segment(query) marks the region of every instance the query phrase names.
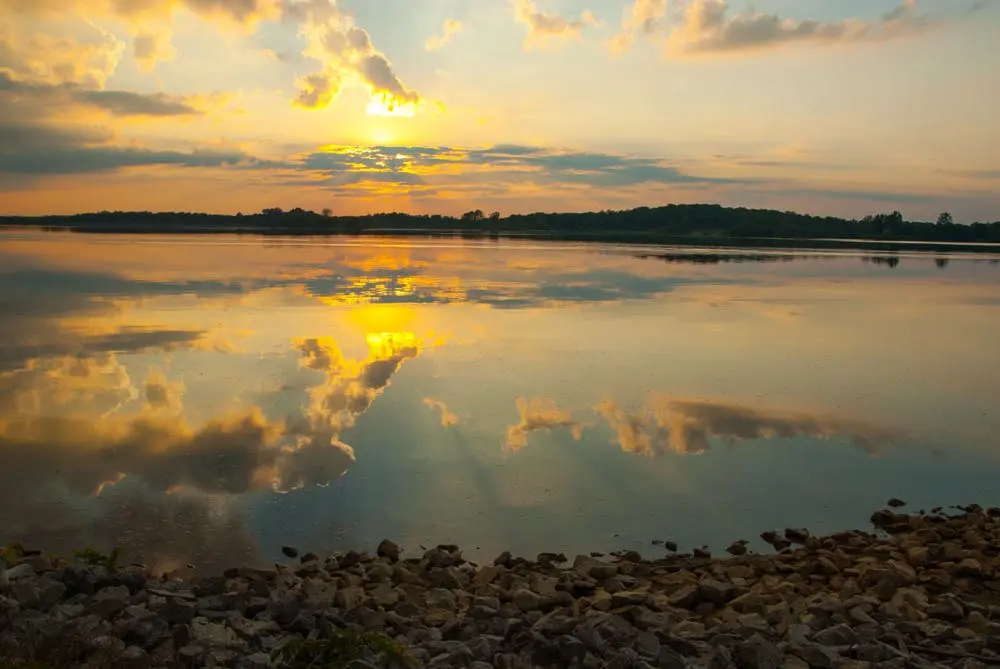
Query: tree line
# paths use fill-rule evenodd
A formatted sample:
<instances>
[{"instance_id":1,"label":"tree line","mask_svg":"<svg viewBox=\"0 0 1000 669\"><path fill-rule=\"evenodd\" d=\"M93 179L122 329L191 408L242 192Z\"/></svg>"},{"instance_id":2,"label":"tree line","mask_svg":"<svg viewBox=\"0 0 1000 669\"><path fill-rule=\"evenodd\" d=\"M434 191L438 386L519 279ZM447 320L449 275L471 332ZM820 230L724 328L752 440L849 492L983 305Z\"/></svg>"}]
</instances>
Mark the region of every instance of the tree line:
<instances>
[{"instance_id":1,"label":"tree line","mask_svg":"<svg viewBox=\"0 0 1000 669\"><path fill-rule=\"evenodd\" d=\"M359 216L341 216L327 208L319 213L304 209L267 208L258 213L229 215L178 212L172 213L105 211L67 216L0 217L1 226L27 226L86 232L228 232L266 234L459 234L475 236L537 236L546 238L638 242L785 239L829 239L903 241L1000 243L1000 222L956 224L950 214L944 213L934 222L906 221L899 211L875 214L859 219L814 216L788 211L723 207L719 205L696 204L576 213L536 213L505 216L476 209L457 216L384 213Z\"/></svg>"}]
</instances>

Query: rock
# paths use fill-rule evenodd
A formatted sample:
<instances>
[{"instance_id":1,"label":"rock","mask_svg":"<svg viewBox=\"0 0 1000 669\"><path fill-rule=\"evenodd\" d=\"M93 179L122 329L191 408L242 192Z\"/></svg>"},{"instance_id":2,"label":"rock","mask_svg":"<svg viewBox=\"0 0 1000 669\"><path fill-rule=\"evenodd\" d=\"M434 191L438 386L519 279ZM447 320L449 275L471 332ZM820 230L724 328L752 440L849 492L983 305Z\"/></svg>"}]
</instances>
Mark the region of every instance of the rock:
<instances>
[{"instance_id":1,"label":"rock","mask_svg":"<svg viewBox=\"0 0 1000 669\"><path fill-rule=\"evenodd\" d=\"M699 588L695 585L691 585L680 588L670 596L669 601L670 606L680 608L689 609L693 609L699 601Z\"/></svg>"},{"instance_id":2,"label":"rock","mask_svg":"<svg viewBox=\"0 0 1000 669\"><path fill-rule=\"evenodd\" d=\"M852 650L855 657L859 660L869 662L885 662L905 657L899 650L885 643L878 641L874 641L868 643L856 645Z\"/></svg>"},{"instance_id":3,"label":"rock","mask_svg":"<svg viewBox=\"0 0 1000 669\"><path fill-rule=\"evenodd\" d=\"M678 546L676 542L667 540L663 542L664 548L668 551L676 553L678 550Z\"/></svg>"},{"instance_id":4,"label":"rock","mask_svg":"<svg viewBox=\"0 0 1000 669\"><path fill-rule=\"evenodd\" d=\"M186 624L191 622L197 613L197 604L177 597L169 597L160 613L164 619L171 624Z\"/></svg>"},{"instance_id":5,"label":"rock","mask_svg":"<svg viewBox=\"0 0 1000 669\"><path fill-rule=\"evenodd\" d=\"M281 546L281 552L285 557L293 559L299 557L299 552L296 548L289 546Z\"/></svg>"},{"instance_id":6,"label":"rock","mask_svg":"<svg viewBox=\"0 0 1000 669\"><path fill-rule=\"evenodd\" d=\"M128 646L122 653L118 660L118 665L123 669L148 669L151 665L151 659L148 653L142 648L135 646Z\"/></svg>"},{"instance_id":7,"label":"rock","mask_svg":"<svg viewBox=\"0 0 1000 669\"><path fill-rule=\"evenodd\" d=\"M759 634L755 634L749 639L736 647L734 657L739 667L750 669L778 669L784 665L784 655L777 646Z\"/></svg>"},{"instance_id":8,"label":"rock","mask_svg":"<svg viewBox=\"0 0 1000 669\"><path fill-rule=\"evenodd\" d=\"M700 559L707 559L711 558L711 553L706 547L702 547L693 549L693 557Z\"/></svg>"},{"instance_id":9,"label":"rock","mask_svg":"<svg viewBox=\"0 0 1000 669\"><path fill-rule=\"evenodd\" d=\"M90 614L99 616L103 618L109 618L114 616L123 610L127 606L130 595L128 588L125 586L112 586L100 590L97 594L93 602L87 609Z\"/></svg>"},{"instance_id":10,"label":"rock","mask_svg":"<svg viewBox=\"0 0 1000 669\"><path fill-rule=\"evenodd\" d=\"M437 588L428 591L425 597L425 601L428 608L435 609L454 610L457 606L457 601L454 595L449 589Z\"/></svg>"},{"instance_id":11,"label":"rock","mask_svg":"<svg viewBox=\"0 0 1000 669\"><path fill-rule=\"evenodd\" d=\"M970 557L961 560L956 569L956 573L960 576L981 578L983 576L984 572L982 564L976 559Z\"/></svg>"},{"instance_id":12,"label":"rock","mask_svg":"<svg viewBox=\"0 0 1000 669\"><path fill-rule=\"evenodd\" d=\"M201 645L189 644L178 649L177 655L182 667L200 667L202 664L202 659L206 653L205 649Z\"/></svg>"},{"instance_id":13,"label":"rock","mask_svg":"<svg viewBox=\"0 0 1000 669\"><path fill-rule=\"evenodd\" d=\"M559 653L564 666L569 666L576 662L581 662L587 652L587 648L583 641L571 635L562 635L555 640L555 646Z\"/></svg>"},{"instance_id":14,"label":"rock","mask_svg":"<svg viewBox=\"0 0 1000 669\"><path fill-rule=\"evenodd\" d=\"M519 589L513 593L512 599L515 606L523 612L527 612L536 610L540 608L542 601L542 597L528 589Z\"/></svg>"},{"instance_id":15,"label":"rock","mask_svg":"<svg viewBox=\"0 0 1000 669\"><path fill-rule=\"evenodd\" d=\"M512 556L509 551L505 551L492 561L495 566L506 566L511 562Z\"/></svg>"},{"instance_id":16,"label":"rock","mask_svg":"<svg viewBox=\"0 0 1000 669\"><path fill-rule=\"evenodd\" d=\"M10 583L10 592L19 605L23 609L35 609L39 608L40 600L40 593L34 581L25 579L21 579Z\"/></svg>"},{"instance_id":17,"label":"rock","mask_svg":"<svg viewBox=\"0 0 1000 669\"><path fill-rule=\"evenodd\" d=\"M737 556L741 556L746 554L747 550L747 543L744 539L733 543L729 547L725 550L732 555Z\"/></svg>"},{"instance_id":18,"label":"rock","mask_svg":"<svg viewBox=\"0 0 1000 669\"><path fill-rule=\"evenodd\" d=\"M928 548L925 546L914 546L906 550L906 561L912 566L918 568L922 566L927 562L928 556Z\"/></svg>"},{"instance_id":19,"label":"rock","mask_svg":"<svg viewBox=\"0 0 1000 669\"><path fill-rule=\"evenodd\" d=\"M391 562L396 562L399 560L401 551L399 546L393 542L387 539L380 542L376 550L376 556L388 558Z\"/></svg>"},{"instance_id":20,"label":"rock","mask_svg":"<svg viewBox=\"0 0 1000 669\"><path fill-rule=\"evenodd\" d=\"M816 642L825 646L848 646L857 642L857 638L856 634L852 628L845 624L838 624L819 631L815 634L814 639Z\"/></svg>"},{"instance_id":21,"label":"rock","mask_svg":"<svg viewBox=\"0 0 1000 669\"><path fill-rule=\"evenodd\" d=\"M0 595L0 631L6 629L17 616L20 610L20 605L16 600Z\"/></svg>"},{"instance_id":22,"label":"rock","mask_svg":"<svg viewBox=\"0 0 1000 669\"><path fill-rule=\"evenodd\" d=\"M697 588L698 597L703 601L719 605L727 602L735 596L736 588L731 584L725 583L711 577L707 577L699 581Z\"/></svg>"},{"instance_id":23,"label":"rock","mask_svg":"<svg viewBox=\"0 0 1000 669\"><path fill-rule=\"evenodd\" d=\"M888 507L897 508L902 507L906 505L906 502L900 499L896 498L890 498L887 502Z\"/></svg>"},{"instance_id":24,"label":"rock","mask_svg":"<svg viewBox=\"0 0 1000 669\"><path fill-rule=\"evenodd\" d=\"M784 532L785 538L793 543L804 544L811 536L808 530L803 528L786 528Z\"/></svg>"},{"instance_id":25,"label":"rock","mask_svg":"<svg viewBox=\"0 0 1000 669\"><path fill-rule=\"evenodd\" d=\"M260 652L245 656L241 665L241 669L271 669L273 665L271 658L268 654Z\"/></svg>"},{"instance_id":26,"label":"rock","mask_svg":"<svg viewBox=\"0 0 1000 669\"><path fill-rule=\"evenodd\" d=\"M596 580L600 581L614 577L618 574L618 566L611 564L604 564L598 563L591 567L589 571L589 575Z\"/></svg>"},{"instance_id":27,"label":"rock","mask_svg":"<svg viewBox=\"0 0 1000 669\"><path fill-rule=\"evenodd\" d=\"M648 659L657 659L660 655L662 651L662 646L656 634L648 631L639 631L632 643L632 647L639 653L639 655Z\"/></svg>"},{"instance_id":28,"label":"rock","mask_svg":"<svg viewBox=\"0 0 1000 669\"><path fill-rule=\"evenodd\" d=\"M836 652L833 648L815 643L807 642L793 647L791 652L806 662L812 669L835 669L841 666L842 660L840 654Z\"/></svg>"},{"instance_id":29,"label":"rock","mask_svg":"<svg viewBox=\"0 0 1000 669\"><path fill-rule=\"evenodd\" d=\"M13 582L22 579L32 578L36 576L36 571L32 565L28 563L22 563L6 570L6 576L9 581Z\"/></svg>"}]
</instances>

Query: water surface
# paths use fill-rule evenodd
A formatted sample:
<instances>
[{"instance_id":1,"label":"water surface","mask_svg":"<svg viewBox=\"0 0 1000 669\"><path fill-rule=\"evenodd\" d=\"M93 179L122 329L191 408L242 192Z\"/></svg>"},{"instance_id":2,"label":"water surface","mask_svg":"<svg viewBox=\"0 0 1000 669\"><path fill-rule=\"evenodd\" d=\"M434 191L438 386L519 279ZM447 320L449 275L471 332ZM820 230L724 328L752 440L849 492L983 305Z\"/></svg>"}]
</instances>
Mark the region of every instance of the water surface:
<instances>
[{"instance_id":1,"label":"water surface","mask_svg":"<svg viewBox=\"0 0 1000 669\"><path fill-rule=\"evenodd\" d=\"M389 536L414 553L423 545L458 543L471 555L633 549L655 556L654 538L716 547L773 527L807 526L819 532L858 527L890 496L903 497L915 508L965 502L1000 503L1000 420L995 409L1000 393L1000 265L988 256L748 249L658 248L500 241L150 236L125 237L8 231L0 242L0 541L16 540L51 551L122 545L131 558L161 569L192 563L204 568L275 559L284 543L318 551L368 547Z\"/></svg>"}]
</instances>

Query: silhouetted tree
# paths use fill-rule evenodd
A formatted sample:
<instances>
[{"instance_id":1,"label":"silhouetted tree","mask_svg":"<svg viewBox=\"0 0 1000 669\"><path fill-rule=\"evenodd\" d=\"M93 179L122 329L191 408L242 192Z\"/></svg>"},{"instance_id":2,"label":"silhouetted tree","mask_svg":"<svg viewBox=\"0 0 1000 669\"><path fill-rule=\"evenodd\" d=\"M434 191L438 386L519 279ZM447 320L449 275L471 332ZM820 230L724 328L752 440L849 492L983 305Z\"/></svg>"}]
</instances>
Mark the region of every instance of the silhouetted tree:
<instances>
[{"instance_id":1,"label":"silhouetted tree","mask_svg":"<svg viewBox=\"0 0 1000 669\"><path fill-rule=\"evenodd\" d=\"M948 212L944 212L939 215L937 221L937 225L953 225L953 219L952 215Z\"/></svg>"},{"instance_id":2,"label":"silhouetted tree","mask_svg":"<svg viewBox=\"0 0 1000 669\"><path fill-rule=\"evenodd\" d=\"M333 210L329 208L324 208L322 211L322 215L327 218L331 217L333 213Z\"/></svg>"},{"instance_id":3,"label":"silhouetted tree","mask_svg":"<svg viewBox=\"0 0 1000 669\"><path fill-rule=\"evenodd\" d=\"M489 219L491 222L495 222L499 221L501 217L501 213L499 211L495 211L490 214Z\"/></svg>"},{"instance_id":4,"label":"silhouetted tree","mask_svg":"<svg viewBox=\"0 0 1000 669\"><path fill-rule=\"evenodd\" d=\"M479 209L467 212L462 215L461 220L465 222L472 222L474 223L482 221L484 218L484 212Z\"/></svg>"}]
</instances>

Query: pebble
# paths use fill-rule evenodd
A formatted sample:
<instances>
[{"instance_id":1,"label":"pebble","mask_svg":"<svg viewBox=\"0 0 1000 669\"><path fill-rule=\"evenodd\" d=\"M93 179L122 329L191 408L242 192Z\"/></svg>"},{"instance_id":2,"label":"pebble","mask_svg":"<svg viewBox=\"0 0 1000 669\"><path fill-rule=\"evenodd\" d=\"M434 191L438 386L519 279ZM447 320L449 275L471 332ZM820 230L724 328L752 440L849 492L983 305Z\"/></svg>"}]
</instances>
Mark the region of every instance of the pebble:
<instances>
[{"instance_id":1,"label":"pebble","mask_svg":"<svg viewBox=\"0 0 1000 669\"><path fill-rule=\"evenodd\" d=\"M324 559L311 553L293 567L228 569L223 575L186 581L152 579L140 566L114 573L77 564L67 565L36 556L6 572L5 591L0 592L0 639L52 630L91 640L89 646L114 655L123 669L218 666L242 669L280 669L270 654L294 637L318 637L346 624L394 639L419 666L529 669L535 666L684 669L690 667L810 668L977 667L977 659L998 651L1000 604L1000 519L970 505L961 516L922 517L882 511L876 524L893 528L888 538L853 531L822 538L796 528L761 535L783 553L748 556L744 540L729 545L730 558L712 559L700 548L694 560L683 556L644 560L634 551L621 551L603 559L579 555L569 567L560 553L540 553L533 562L504 553L485 567L466 562L457 546L436 546L419 558L402 560L400 547L387 539L379 544L373 557L357 551ZM344 665L356 669L401 666L375 648Z\"/></svg>"}]
</instances>

